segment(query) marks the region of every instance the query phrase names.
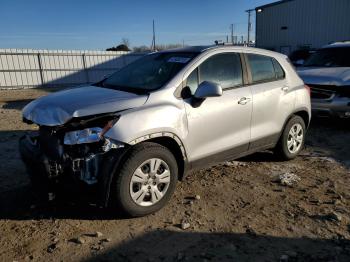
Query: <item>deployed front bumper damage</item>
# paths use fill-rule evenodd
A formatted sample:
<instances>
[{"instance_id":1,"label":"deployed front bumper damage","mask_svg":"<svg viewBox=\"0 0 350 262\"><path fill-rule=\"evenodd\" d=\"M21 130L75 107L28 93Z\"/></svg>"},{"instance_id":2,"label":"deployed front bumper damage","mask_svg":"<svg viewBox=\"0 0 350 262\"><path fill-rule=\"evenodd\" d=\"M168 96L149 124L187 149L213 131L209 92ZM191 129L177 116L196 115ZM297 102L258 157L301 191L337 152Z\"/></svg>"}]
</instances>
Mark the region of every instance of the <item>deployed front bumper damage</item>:
<instances>
[{"instance_id":1,"label":"deployed front bumper damage","mask_svg":"<svg viewBox=\"0 0 350 262\"><path fill-rule=\"evenodd\" d=\"M21 157L25 164L29 175L36 192L48 196L49 200L52 200L53 196L61 189L63 185L72 184L76 187L78 185L96 185L99 196L99 205L107 206L110 185L112 181L112 177L121 158L127 149L128 145L108 138L104 138L99 141L94 143L71 145L66 145L62 142L64 137L50 128L40 128L39 132L33 132L22 137L19 142L19 148Z\"/></svg>"}]
</instances>

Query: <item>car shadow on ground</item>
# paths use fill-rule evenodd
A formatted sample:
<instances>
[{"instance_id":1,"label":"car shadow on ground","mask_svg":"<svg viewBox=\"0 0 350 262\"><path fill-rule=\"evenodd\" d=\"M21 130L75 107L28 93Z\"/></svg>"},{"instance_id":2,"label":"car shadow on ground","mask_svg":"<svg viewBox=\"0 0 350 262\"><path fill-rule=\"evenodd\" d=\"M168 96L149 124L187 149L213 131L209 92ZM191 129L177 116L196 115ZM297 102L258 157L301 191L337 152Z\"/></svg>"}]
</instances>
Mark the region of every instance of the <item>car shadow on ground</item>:
<instances>
[{"instance_id":1,"label":"car shadow on ground","mask_svg":"<svg viewBox=\"0 0 350 262\"><path fill-rule=\"evenodd\" d=\"M117 213L113 210L109 208L102 208L97 205L96 201L89 201L94 198L87 191L83 192L78 190L74 192L65 192L52 201L48 201L38 197L30 184L25 186L3 192L0 192L0 219L20 220L57 219L68 219L91 220L119 220L127 218L123 214Z\"/></svg>"},{"instance_id":2,"label":"car shadow on ground","mask_svg":"<svg viewBox=\"0 0 350 262\"><path fill-rule=\"evenodd\" d=\"M23 100L10 101L6 101L5 104L1 107L4 109L10 109L21 110L29 103L34 99L21 99Z\"/></svg>"},{"instance_id":3,"label":"car shadow on ground","mask_svg":"<svg viewBox=\"0 0 350 262\"><path fill-rule=\"evenodd\" d=\"M107 243L99 242L104 251L97 252L87 259L82 261L90 262L95 261L319 261L349 261L350 253L350 241L342 239L315 239L303 237L299 238L276 237L265 235L258 235L254 233L205 233L185 232L162 230L155 230L134 238L120 245L113 247Z\"/></svg>"}]
</instances>

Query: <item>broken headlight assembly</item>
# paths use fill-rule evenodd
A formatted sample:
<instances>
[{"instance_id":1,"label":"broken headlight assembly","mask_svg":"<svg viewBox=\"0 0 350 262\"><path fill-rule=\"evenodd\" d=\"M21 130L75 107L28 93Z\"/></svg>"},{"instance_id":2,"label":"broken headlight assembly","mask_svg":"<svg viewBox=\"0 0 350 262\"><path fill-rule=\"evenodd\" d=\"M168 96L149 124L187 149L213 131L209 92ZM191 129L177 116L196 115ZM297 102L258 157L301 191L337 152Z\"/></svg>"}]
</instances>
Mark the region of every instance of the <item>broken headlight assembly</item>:
<instances>
[{"instance_id":1,"label":"broken headlight assembly","mask_svg":"<svg viewBox=\"0 0 350 262\"><path fill-rule=\"evenodd\" d=\"M105 133L112 128L119 118L115 118L111 120L101 119L97 121L94 119L90 120L89 123L83 123L80 121L75 127L76 130L68 130L64 133L63 142L67 146L65 156L71 169L80 180L90 185L94 184L98 182L98 175L100 171L103 160L103 155L112 149L124 148L124 144L109 138L104 137Z\"/></svg>"},{"instance_id":2,"label":"broken headlight assembly","mask_svg":"<svg viewBox=\"0 0 350 262\"><path fill-rule=\"evenodd\" d=\"M118 121L119 117L117 118L109 121L105 124L103 128L99 127L89 127L79 130L69 131L65 133L64 138L64 144L67 145L72 145L83 144L94 143L98 142L103 139L104 134L110 129L112 128L114 124Z\"/></svg>"},{"instance_id":3,"label":"broken headlight assembly","mask_svg":"<svg viewBox=\"0 0 350 262\"><path fill-rule=\"evenodd\" d=\"M91 127L93 128L88 128L81 130L72 131L65 133L64 140L64 144L67 145L73 145L80 144L93 143L97 142L101 140L102 136L103 129L99 127Z\"/></svg>"}]
</instances>

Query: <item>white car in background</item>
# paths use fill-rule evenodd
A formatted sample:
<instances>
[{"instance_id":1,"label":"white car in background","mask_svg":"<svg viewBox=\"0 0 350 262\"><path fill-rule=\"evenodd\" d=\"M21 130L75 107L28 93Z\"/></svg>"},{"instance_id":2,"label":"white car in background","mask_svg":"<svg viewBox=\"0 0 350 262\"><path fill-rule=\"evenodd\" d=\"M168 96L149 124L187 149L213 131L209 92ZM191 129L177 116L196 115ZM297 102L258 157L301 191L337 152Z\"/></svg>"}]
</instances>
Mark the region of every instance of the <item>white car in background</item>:
<instances>
[{"instance_id":1,"label":"white car in background","mask_svg":"<svg viewBox=\"0 0 350 262\"><path fill-rule=\"evenodd\" d=\"M331 117L350 118L350 42L338 42L324 47L315 53L304 63L303 67L298 68L298 74L311 89L312 108L314 116L325 117Z\"/></svg>"}]
</instances>

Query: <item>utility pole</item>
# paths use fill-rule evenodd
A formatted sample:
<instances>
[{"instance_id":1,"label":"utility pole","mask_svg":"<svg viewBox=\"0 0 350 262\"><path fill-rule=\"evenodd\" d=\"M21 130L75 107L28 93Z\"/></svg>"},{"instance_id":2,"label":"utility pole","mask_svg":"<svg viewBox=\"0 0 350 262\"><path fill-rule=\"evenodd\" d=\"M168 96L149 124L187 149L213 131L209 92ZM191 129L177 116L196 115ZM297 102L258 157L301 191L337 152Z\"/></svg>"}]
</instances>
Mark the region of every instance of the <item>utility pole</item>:
<instances>
[{"instance_id":1,"label":"utility pole","mask_svg":"<svg viewBox=\"0 0 350 262\"><path fill-rule=\"evenodd\" d=\"M185 46L185 42L183 38L182 43L183 48Z\"/></svg>"},{"instance_id":2,"label":"utility pole","mask_svg":"<svg viewBox=\"0 0 350 262\"><path fill-rule=\"evenodd\" d=\"M155 51L156 51L156 47L155 36L155 23L153 19L153 31L152 46L152 50Z\"/></svg>"},{"instance_id":3,"label":"utility pole","mask_svg":"<svg viewBox=\"0 0 350 262\"><path fill-rule=\"evenodd\" d=\"M234 29L234 24L231 24L231 43L233 44L234 40L233 37L234 39L233 35Z\"/></svg>"},{"instance_id":4,"label":"utility pole","mask_svg":"<svg viewBox=\"0 0 350 262\"><path fill-rule=\"evenodd\" d=\"M247 39L247 43L249 47L250 40L251 26L252 28L251 23L251 12L255 11L255 9L250 9L245 11L248 13L248 28Z\"/></svg>"}]
</instances>

